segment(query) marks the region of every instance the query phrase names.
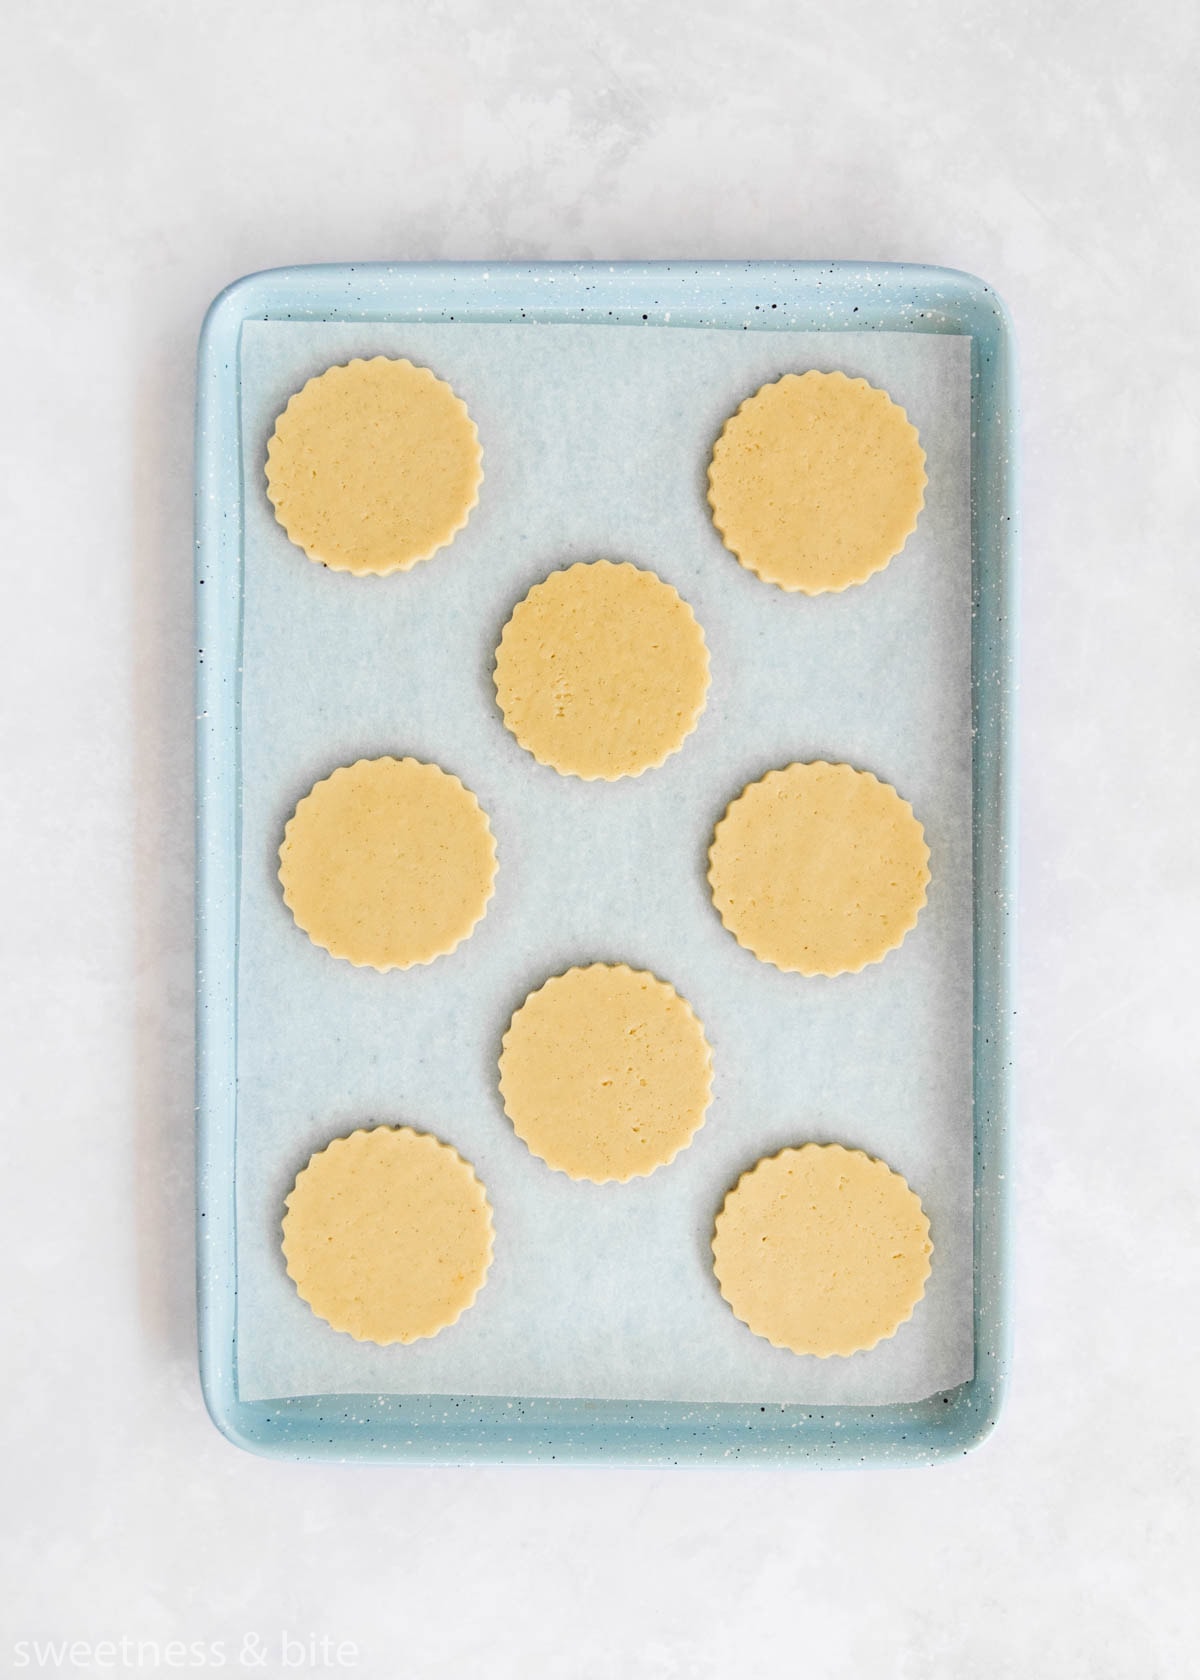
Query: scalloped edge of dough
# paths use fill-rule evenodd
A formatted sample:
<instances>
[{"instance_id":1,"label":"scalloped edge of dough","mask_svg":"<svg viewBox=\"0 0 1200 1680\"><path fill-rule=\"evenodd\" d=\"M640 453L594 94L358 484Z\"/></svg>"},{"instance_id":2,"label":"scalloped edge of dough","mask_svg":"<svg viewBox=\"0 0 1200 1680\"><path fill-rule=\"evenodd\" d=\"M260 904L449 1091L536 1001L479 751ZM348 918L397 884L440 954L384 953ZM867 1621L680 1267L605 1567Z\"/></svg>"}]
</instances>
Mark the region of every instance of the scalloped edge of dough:
<instances>
[{"instance_id":1,"label":"scalloped edge of dough","mask_svg":"<svg viewBox=\"0 0 1200 1680\"><path fill-rule=\"evenodd\" d=\"M573 1182L599 1185L628 1183L651 1176L662 1167L668 1166L691 1144L704 1125L712 1102L713 1062L712 1050L704 1026L687 998L668 982L647 970L634 969L630 964L597 962L577 964L549 977L530 992L514 1012L501 1040L498 1086L504 1111L516 1135L531 1155L553 1171L561 1173ZM508 1105L508 1094L505 1089L504 1058L514 1023L525 1008L544 991L575 972L586 972L597 968L624 973L640 979L648 979L660 990L681 1002L697 1025L706 1054L705 1070L706 1076L704 1101L694 1128L670 1155L657 1161L643 1172L635 1172L598 1179L571 1169L538 1153L517 1128L517 1121Z\"/></svg>"},{"instance_id":2,"label":"scalloped edge of dough","mask_svg":"<svg viewBox=\"0 0 1200 1680\"><path fill-rule=\"evenodd\" d=\"M593 561L579 561L551 572L534 584L512 608L502 630L494 655L492 678L496 699L505 727L517 742L538 763L559 773L584 782L634 780L651 770L659 768L682 747L695 731L706 708L711 681L711 660L704 630L689 602L669 583L650 567L643 567L629 561L616 562L601 558ZM509 721L499 694L499 665L501 652L516 613L535 591L555 576L566 575L578 570L589 570L599 565L614 570L626 569L653 577L658 584L672 593L685 609L697 630L704 659L704 685L694 712L676 743L665 750L661 756L635 770L606 774L602 772L587 773L566 767L552 758L545 757L525 741Z\"/></svg>"},{"instance_id":3,"label":"scalloped edge of dough","mask_svg":"<svg viewBox=\"0 0 1200 1680\"><path fill-rule=\"evenodd\" d=\"M828 374L810 368L803 374L787 373L774 380L766 382L742 401L734 412L727 417L714 444L707 471L707 500L713 524L726 548L747 571L788 593L814 598L824 594L839 594L850 588L859 586L884 569L900 554L916 529L925 506L925 491L928 485L927 455L920 441L920 434L903 407L894 400L887 391L860 376L850 377L838 369ZM738 550L720 521L714 497L713 475L716 449L731 425L748 405L754 402L767 389L793 379L802 381L810 378L839 379L850 385L860 385L881 395L897 410L917 441L922 477L912 521L895 550L839 584L830 584L814 589L776 577Z\"/></svg>"},{"instance_id":4,"label":"scalloped edge of dough","mask_svg":"<svg viewBox=\"0 0 1200 1680\"><path fill-rule=\"evenodd\" d=\"M707 854L709 867L706 873L712 905L723 925L740 946L760 961L784 973L795 973L807 978L836 978L848 974L856 974L882 961L901 945L918 924L920 913L928 904L928 888L932 881L929 865L931 853L925 838L924 826L917 817L910 802L903 798L893 784L884 781L870 772L845 763L819 760L795 760L789 765L771 770L753 782L747 783L729 804L715 825ZM925 854L924 873L920 901L914 905L912 917L898 932L896 939L873 957L866 958L856 966L834 969L817 967L807 968L786 964L762 955L750 945L726 919L714 896L713 855L720 831L734 809L752 789L786 773L797 765L808 765L848 771L866 777L892 792L909 813L920 832Z\"/></svg>"},{"instance_id":5,"label":"scalloped edge of dough","mask_svg":"<svg viewBox=\"0 0 1200 1680\"><path fill-rule=\"evenodd\" d=\"M311 561L335 572L362 577L385 577L408 571L430 559L443 548L448 547L469 522L470 516L479 503L479 490L484 480L483 453L477 426L466 404L449 383L422 364L413 363L409 358L379 355L374 357L354 357L343 363L334 363L310 379L292 395L277 417L267 448L264 470L267 486L266 493L276 520L292 543ZM336 370L361 365L368 366L377 361L403 364L419 373L427 374L432 382L444 386L461 410L468 424L475 453L476 478L472 498L463 510L461 518L424 552L386 566L354 566L340 559L330 559L310 548L293 533L278 506L271 477L272 449L277 437L279 423L309 388Z\"/></svg>"},{"instance_id":6,"label":"scalloped edge of dough","mask_svg":"<svg viewBox=\"0 0 1200 1680\"><path fill-rule=\"evenodd\" d=\"M472 1164L451 1145L429 1132L424 1132L406 1124L392 1125L385 1122L375 1125L360 1126L331 1140L323 1149L315 1151L297 1175L284 1201L285 1213L281 1224L282 1236L281 1247L285 1260L286 1274L295 1286L298 1296L318 1319L339 1334L348 1335L357 1342L383 1347L409 1346L418 1341L430 1340L455 1325L474 1304L486 1283L494 1256L495 1244L494 1211L485 1186ZM480 1188L487 1217L487 1246L478 1284L469 1299L465 1301L456 1314L429 1333L415 1336L406 1341L398 1336L380 1342L371 1336L360 1335L346 1326L337 1324L320 1312L302 1291L300 1282L292 1271L287 1248L287 1224L292 1196L300 1180L319 1158L342 1146L347 1146L358 1135L369 1135L381 1130L400 1134L407 1133L418 1139L427 1139L438 1149L451 1153Z\"/></svg>"},{"instance_id":7,"label":"scalloped edge of dough","mask_svg":"<svg viewBox=\"0 0 1200 1680\"><path fill-rule=\"evenodd\" d=\"M284 835L279 850L280 867L277 874L282 890L283 901L291 914L296 927L308 937L312 944L337 960L345 961L360 969L371 969L381 974L428 966L442 957L452 954L471 936L484 918L495 893L495 885L498 872L498 851L489 816L472 790L465 785L458 776L436 763L415 759L410 754L401 759L385 754L374 758L361 758L348 765L341 765L315 783L297 803L284 828ZM410 962L381 964L336 949L319 938L300 920L282 877L283 851L287 844L291 828L302 806L325 784L361 765L386 761L398 764L412 764L436 770L453 782L471 799L482 817L490 845L491 873L487 893L482 902L479 913L466 929L451 943L423 958L414 959Z\"/></svg>"},{"instance_id":8,"label":"scalloped edge of dough","mask_svg":"<svg viewBox=\"0 0 1200 1680\"><path fill-rule=\"evenodd\" d=\"M866 1151L834 1143L818 1143L811 1141L801 1145L786 1146L771 1155L761 1157L739 1177L727 1192L714 1221L713 1237L710 1244L713 1254L713 1271L720 1293L736 1319L754 1334L779 1350L789 1352L796 1356L821 1359L854 1357L857 1353L870 1351L884 1341L892 1339L903 1325L911 1321L915 1309L925 1297L927 1280L932 1273L932 1256L936 1249L930 1238L930 1222L920 1197L904 1177L880 1158L869 1155ZM747 1180L763 1167L787 1155L804 1153L809 1150L838 1150L847 1155L861 1157L872 1167L898 1179L917 1202L929 1246L925 1256L926 1268L918 1281L919 1288L907 1310L891 1329L883 1332L872 1342L848 1350L831 1348L827 1353L796 1349L787 1342L775 1340L767 1331L759 1329L740 1314L726 1293L717 1265L716 1242L729 1200Z\"/></svg>"}]
</instances>

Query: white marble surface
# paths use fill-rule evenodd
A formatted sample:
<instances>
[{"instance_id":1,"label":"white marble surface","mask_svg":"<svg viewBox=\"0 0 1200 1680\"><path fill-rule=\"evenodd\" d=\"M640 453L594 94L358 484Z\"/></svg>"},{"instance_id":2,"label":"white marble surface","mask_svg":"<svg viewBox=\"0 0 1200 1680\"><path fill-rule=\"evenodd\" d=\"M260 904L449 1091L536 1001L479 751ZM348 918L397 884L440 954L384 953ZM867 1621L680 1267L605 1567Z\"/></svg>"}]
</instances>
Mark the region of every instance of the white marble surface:
<instances>
[{"instance_id":1,"label":"white marble surface","mask_svg":"<svg viewBox=\"0 0 1200 1680\"><path fill-rule=\"evenodd\" d=\"M356 1642L358 1673L389 1680L743 1676L1172 1679L1193 1669L1196 1445L1198 615L1196 18L1192 4L1000 5L613 0L601 9L530 0L339 4L43 3L9 8L0 63L4 338L3 799L4 1389L0 1669L16 1672L28 1639L159 1641L226 1642L230 1665L262 1648L278 1673L280 1634ZM205 1418L195 1376L191 1265L190 424L195 334L206 302L228 279L261 266L336 257L896 257L983 273L1010 301L1021 338L1025 419L1023 643L1024 851L1016 1373L1002 1428L978 1455L933 1472L390 1471L268 1464L229 1448Z\"/></svg>"}]
</instances>

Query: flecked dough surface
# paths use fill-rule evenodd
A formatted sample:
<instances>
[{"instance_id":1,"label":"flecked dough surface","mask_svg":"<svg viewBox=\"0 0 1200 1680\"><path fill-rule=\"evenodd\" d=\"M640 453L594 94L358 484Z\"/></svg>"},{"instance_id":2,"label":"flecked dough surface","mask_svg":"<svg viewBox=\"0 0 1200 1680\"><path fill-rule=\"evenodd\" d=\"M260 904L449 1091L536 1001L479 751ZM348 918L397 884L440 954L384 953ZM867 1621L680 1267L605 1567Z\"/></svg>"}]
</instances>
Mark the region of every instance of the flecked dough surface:
<instances>
[{"instance_id":1,"label":"flecked dough surface","mask_svg":"<svg viewBox=\"0 0 1200 1680\"><path fill-rule=\"evenodd\" d=\"M886 392L844 373L787 374L749 397L727 421L714 447L708 477L708 497L716 530L744 567L784 589L814 595L860 583L889 563L912 533L924 503L925 457L915 426Z\"/></svg>"},{"instance_id":2,"label":"flecked dough surface","mask_svg":"<svg viewBox=\"0 0 1200 1680\"><path fill-rule=\"evenodd\" d=\"M866 1350L892 1335L911 1317L931 1270L929 1224L918 1197L899 1174L859 1150L809 1143L761 1160L731 1190L716 1221L712 1246L717 1284L736 1316L774 1346L823 1358Z\"/></svg>"},{"instance_id":3,"label":"flecked dough surface","mask_svg":"<svg viewBox=\"0 0 1200 1680\"><path fill-rule=\"evenodd\" d=\"M283 897L298 926L320 947L354 964L384 971L424 964L454 950L482 918L492 894L497 865L495 844L486 813L459 778L432 764L384 757L339 768L301 800L287 825L279 856Z\"/></svg>"},{"instance_id":4,"label":"flecked dough surface","mask_svg":"<svg viewBox=\"0 0 1200 1680\"><path fill-rule=\"evenodd\" d=\"M746 949L782 970L812 976L857 972L897 947L916 924L930 878L923 826L893 787L847 765L816 761L769 772L732 802L714 832L708 877L715 906L726 927Z\"/></svg>"},{"instance_id":5,"label":"flecked dough surface","mask_svg":"<svg viewBox=\"0 0 1200 1680\"><path fill-rule=\"evenodd\" d=\"M629 564L597 560L556 571L529 591L505 626L496 655L495 688L506 726L538 762L586 780L615 780L660 765L691 734L704 707L709 681L709 658L703 632L688 604L654 573Z\"/></svg>"},{"instance_id":6,"label":"flecked dough surface","mask_svg":"<svg viewBox=\"0 0 1200 1680\"><path fill-rule=\"evenodd\" d=\"M431 1337L452 1324L471 1306L484 1282L493 1253L493 1221L486 1194L471 1166L450 1146L413 1128L380 1126L336 1139L301 1170L287 1199L282 1243L288 1274L315 1315L359 1340L385 1345Z\"/></svg>"},{"instance_id":7,"label":"flecked dough surface","mask_svg":"<svg viewBox=\"0 0 1200 1680\"><path fill-rule=\"evenodd\" d=\"M686 1001L668 983L624 965L592 964L550 979L517 1010L505 1035L500 1062L500 1089L506 1113L532 1153L569 1177L601 1183L642 1177L672 1160L702 1125L711 1090L711 1054L702 1026Z\"/></svg>"},{"instance_id":8,"label":"flecked dough surface","mask_svg":"<svg viewBox=\"0 0 1200 1680\"><path fill-rule=\"evenodd\" d=\"M428 368L381 356L329 368L292 396L269 441L266 466L267 494L288 537L312 559L340 572L380 575L407 570L453 540L477 502L483 462L477 431L464 402Z\"/></svg>"}]
</instances>

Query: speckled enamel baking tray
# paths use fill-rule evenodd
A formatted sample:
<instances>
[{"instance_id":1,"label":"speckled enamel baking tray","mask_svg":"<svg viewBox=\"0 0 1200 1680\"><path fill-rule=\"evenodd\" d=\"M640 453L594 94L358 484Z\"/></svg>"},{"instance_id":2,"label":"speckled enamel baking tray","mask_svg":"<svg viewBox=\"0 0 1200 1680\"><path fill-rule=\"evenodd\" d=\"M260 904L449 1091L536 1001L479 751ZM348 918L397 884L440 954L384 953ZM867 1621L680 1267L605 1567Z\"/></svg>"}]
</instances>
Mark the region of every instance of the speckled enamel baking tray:
<instances>
[{"instance_id":1,"label":"speckled enamel baking tray","mask_svg":"<svg viewBox=\"0 0 1200 1680\"><path fill-rule=\"evenodd\" d=\"M1014 871L1011 683L1015 554L1013 368L1010 330L1002 304L984 283L956 272L903 265L788 263L661 263L655 264L343 265L268 272L239 281L214 302L201 339L197 420L198 848L197 942L198 1269L201 1378L209 1410L221 1431L248 1450L285 1457L457 1463L499 1461L857 1464L930 1462L968 1450L988 1433L998 1413L1007 1365L1007 1161L1010 1087L1009 1036ZM974 1143L973 1377L916 1403L832 1405L567 1396L538 1400L496 1393L325 1393L250 1400L239 1397L237 1185L240 883L242 875L244 557L246 516L241 382L243 327L262 321L399 325L447 323L703 328L758 332L949 334L970 339L971 792L972 1116Z\"/></svg>"}]
</instances>

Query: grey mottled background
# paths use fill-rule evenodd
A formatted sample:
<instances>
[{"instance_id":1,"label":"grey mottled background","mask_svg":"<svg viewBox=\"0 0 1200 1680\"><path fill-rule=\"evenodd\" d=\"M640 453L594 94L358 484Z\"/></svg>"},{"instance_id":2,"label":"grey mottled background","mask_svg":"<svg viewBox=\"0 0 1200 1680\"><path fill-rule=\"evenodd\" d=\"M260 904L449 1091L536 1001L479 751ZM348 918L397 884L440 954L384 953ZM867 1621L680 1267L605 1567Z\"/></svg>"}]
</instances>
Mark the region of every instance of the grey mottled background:
<instances>
[{"instance_id":1,"label":"grey mottled background","mask_svg":"<svg viewBox=\"0 0 1200 1680\"><path fill-rule=\"evenodd\" d=\"M323 1632L359 1646L358 1672L385 1680L688 1680L729 1675L812 1680L1174 1680L1195 1666L1196 1289L1199 673L1197 10L1190 0L1078 3L646 0L264 1L12 0L0 50L0 238L5 334L0 440L6 594L0 625L3 788L4 1441L2 1668L22 1638L241 1640ZM846 1474L511 1470L389 1472L255 1462L222 1442L203 1413L195 1372L191 1240L191 414L194 341L208 299L244 271L305 260L442 257L893 257L980 272L1013 306L1020 341L1025 433L1022 629L1023 873L1016 1374L1002 1427L977 1456L935 1471Z\"/></svg>"}]
</instances>

